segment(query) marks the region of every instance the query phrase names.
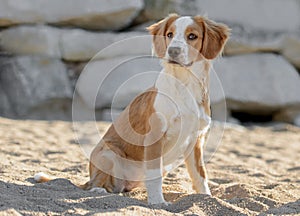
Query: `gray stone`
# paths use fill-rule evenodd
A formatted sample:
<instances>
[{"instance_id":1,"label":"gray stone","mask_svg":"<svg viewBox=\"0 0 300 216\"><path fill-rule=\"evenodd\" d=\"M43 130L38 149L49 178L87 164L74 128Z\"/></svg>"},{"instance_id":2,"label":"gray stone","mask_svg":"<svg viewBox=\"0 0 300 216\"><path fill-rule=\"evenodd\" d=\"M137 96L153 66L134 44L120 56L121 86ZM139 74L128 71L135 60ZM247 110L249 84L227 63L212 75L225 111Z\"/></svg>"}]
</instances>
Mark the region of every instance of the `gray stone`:
<instances>
[{"instance_id":1,"label":"gray stone","mask_svg":"<svg viewBox=\"0 0 300 216\"><path fill-rule=\"evenodd\" d=\"M243 29L233 27L231 35L224 49L224 55L235 55L251 53L258 52L274 52L278 53L281 51L285 35L282 32L281 34L263 31L259 32L250 32Z\"/></svg>"},{"instance_id":2,"label":"gray stone","mask_svg":"<svg viewBox=\"0 0 300 216\"><path fill-rule=\"evenodd\" d=\"M135 21L139 23L151 20L157 20L161 19L165 17L170 13L177 13L183 15L193 15L197 14L198 10L198 6L199 6L196 0L162 0L158 1L154 0L145 0L145 6L138 18Z\"/></svg>"},{"instance_id":3,"label":"gray stone","mask_svg":"<svg viewBox=\"0 0 300 216\"><path fill-rule=\"evenodd\" d=\"M72 90L68 79L65 65L59 60L55 60L47 58L39 57L23 56L25 57L0 57L0 84L6 94L11 106L17 117L25 116L33 109L52 100L68 99L72 99Z\"/></svg>"},{"instance_id":4,"label":"gray stone","mask_svg":"<svg viewBox=\"0 0 300 216\"><path fill-rule=\"evenodd\" d=\"M110 111L106 111L108 107L114 110L122 110L128 105L133 98L150 87L153 86L156 78L161 69L158 59L149 57L135 58L132 56L125 56L112 59L97 61L93 61L86 65L79 78L76 86L76 90L86 105L91 109L104 109L100 118L103 120L110 120ZM221 121L225 121L228 114L226 108L225 98L221 83L219 81L216 73L212 70L211 75L211 88L210 93L212 105L213 119Z\"/></svg>"},{"instance_id":5,"label":"gray stone","mask_svg":"<svg viewBox=\"0 0 300 216\"><path fill-rule=\"evenodd\" d=\"M281 53L285 56L284 57L299 69L300 69L300 39L299 32L298 36L296 35L289 35L285 36L284 40L283 40Z\"/></svg>"},{"instance_id":6,"label":"gray stone","mask_svg":"<svg viewBox=\"0 0 300 216\"><path fill-rule=\"evenodd\" d=\"M117 118L123 110L124 109L103 109L101 112L100 118L102 122L103 121L111 122L117 119Z\"/></svg>"},{"instance_id":7,"label":"gray stone","mask_svg":"<svg viewBox=\"0 0 300 216\"><path fill-rule=\"evenodd\" d=\"M176 12L182 15L189 15L206 14L209 18L231 24L259 30L274 31L292 31L300 29L300 5L299 0L288 0L284 1L280 0L253 0L249 1L231 0L174 0L163 0L159 1L153 0L145 0L145 8L138 20L157 20L165 17L169 12Z\"/></svg>"},{"instance_id":8,"label":"gray stone","mask_svg":"<svg viewBox=\"0 0 300 216\"><path fill-rule=\"evenodd\" d=\"M92 32L79 29L62 30L62 29L47 26L40 25L36 26L27 26L13 27L0 32L0 46L1 50L14 54L23 55L35 55L46 56L54 58L62 58L68 61L87 61L94 57L99 59L108 58L125 55L146 55L151 53L151 36L141 32L125 32L121 33L103 32Z\"/></svg>"},{"instance_id":9,"label":"gray stone","mask_svg":"<svg viewBox=\"0 0 300 216\"><path fill-rule=\"evenodd\" d=\"M212 102L211 100L211 114L212 120L220 121L221 122L226 122L224 121L228 120L229 114L226 106L226 102L224 99L223 101L217 102Z\"/></svg>"},{"instance_id":10,"label":"gray stone","mask_svg":"<svg viewBox=\"0 0 300 216\"><path fill-rule=\"evenodd\" d=\"M300 114L295 118L293 123L297 126L300 127Z\"/></svg>"},{"instance_id":11,"label":"gray stone","mask_svg":"<svg viewBox=\"0 0 300 216\"><path fill-rule=\"evenodd\" d=\"M143 3L142 0L126 0L120 1L116 0L106 1L84 0L64 0L63 2L59 0L44 1L38 0L0 0L0 26L6 26L25 23L49 23L59 25L77 26L90 29L113 30L124 28L129 25L143 7Z\"/></svg>"},{"instance_id":12,"label":"gray stone","mask_svg":"<svg viewBox=\"0 0 300 216\"><path fill-rule=\"evenodd\" d=\"M102 59L130 55L149 55L151 52L151 37L144 33L138 32L110 33L93 33L82 30L71 30L63 33L61 44L62 48L62 56L65 60L72 61L77 61L88 60L94 57L96 59Z\"/></svg>"},{"instance_id":13,"label":"gray stone","mask_svg":"<svg viewBox=\"0 0 300 216\"><path fill-rule=\"evenodd\" d=\"M284 33L286 32L279 33L269 32L265 31L253 32L246 31L245 29L233 28L231 36L225 47L224 52L225 55L236 55L252 53L259 52L268 52L279 53L283 55L286 59L296 67L300 69L300 32L294 32Z\"/></svg>"},{"instance_id":14,"label":"gray stone","mask_svg":"<svg viewBox=\"0 0 300 216\"><path fill-rule=\"evenodd\" d=\"M214 67L220 79L223 86L227 103L227 107L232 110L237 110L255 113L256 112L262 113L264 112L269 113L283 109L284 107L300 105L300 98L299 94L300 90L300 77L296 70L282 57L274 54L248 54L250 55L245 55L230 57L224 57L215 62L215 66Z\"/></svg>"},{"instance_id":15,"label":"gray stone","mask_svg":"<svg viewBox=\"0 0 300 216\"><path fill-rule=\"evenodd\" d=\"M297 0L288 0L284 1L280 0L253 0L249 1L231 0L197 0L197 4L200 9L198 12L206 14L212 19L222 21L228 23L236 24L245 28L249 27L254 29L268 31L275 31L273 32L282 31L294 31L300 29L300 2Z\"/></svg>"},{"instance_id":16,"label":"gray stone","mask_svg":"<svg viewBox=\"0 0 300 216\"><path fill-rule=\"evenodd\" d=\"M85 102L91 109L98 108L105 108L112 107L116 109L122 109L128 105L133 98L143 91L154 85L155 80L161 68L159 64L158 59L150 57L142 57L126 56L112 59L90 62L83 71L80 76L75 89Z\"/></svg>"},{"instance_id":17,"label":"gray stone","mask_svg":"<svg viewBox=\"0 0 300 216\"><path fill-rule=\"evenodd\" d=\"M3 116L10 117L14 116L14 113L12 109L9 101L7 97L7 96L3 90L2 86L0 84L0 116Z\"/></svg>"},{"instance_id":18,"label":"gray stone","mask_svg":"<svg viewBox=\"0 0 300 216\"><path fill-rule=\"evenodd\" d=\"M51 57L56 58L61 58L61 50L60 38L63 31L58 30L57 28L49 27L41 25L36 26L24 26L14 27L4 30L0 34L0 49L10 53L24 55L38 55Z\"/></svg>"},{"instance_id":19,"label":"gray stone","mask_svg":"<svg viewBox=\"0 0 300 216\"><path fill-rule=\"evenodd\" d=\"M274 115L274 120L277 121L281 121L290 123L294 124L298 126L300 114L300 105L296 106L290 106L283 109L278 112Z\"/></svg>"}]
</instances>

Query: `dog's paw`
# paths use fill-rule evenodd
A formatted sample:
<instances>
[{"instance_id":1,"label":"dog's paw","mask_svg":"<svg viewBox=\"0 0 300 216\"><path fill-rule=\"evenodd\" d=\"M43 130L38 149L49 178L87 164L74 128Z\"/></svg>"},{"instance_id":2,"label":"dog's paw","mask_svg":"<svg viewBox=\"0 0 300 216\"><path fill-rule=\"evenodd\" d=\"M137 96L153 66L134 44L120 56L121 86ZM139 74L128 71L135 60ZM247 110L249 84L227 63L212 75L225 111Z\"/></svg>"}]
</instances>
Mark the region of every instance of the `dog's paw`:
<instances>
[{"instance_id":1,"label":"dog's paw","mask_svg":"<svg viewBox=\"0 0 300 216\"><path fill-rule=\"evenodd\" d=\"M172 203L170 202L163 201L161 202L148 202L148 204L156 208L159 207L163 207L172 205Z\"/></svg>"},{"instance_id":2,"label":"dog's paw","mask_svg":"<svg viewBox=\"0 0 300 216\"><path fill-rule=\"evenodd\" d=\"M104 188L98 187L96 187L89 190L91 192L96 192L100 194L107 194L108 193L106 189Z\"/></svg>"}]
</instances>

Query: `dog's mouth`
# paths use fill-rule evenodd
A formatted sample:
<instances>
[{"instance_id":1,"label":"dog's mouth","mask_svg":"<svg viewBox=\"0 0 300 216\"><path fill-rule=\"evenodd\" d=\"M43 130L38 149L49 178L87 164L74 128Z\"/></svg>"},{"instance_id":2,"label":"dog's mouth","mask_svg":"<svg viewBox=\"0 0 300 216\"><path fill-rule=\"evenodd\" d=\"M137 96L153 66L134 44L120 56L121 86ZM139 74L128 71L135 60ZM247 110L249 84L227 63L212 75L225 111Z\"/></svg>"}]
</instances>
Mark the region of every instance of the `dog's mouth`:
<instances>
[{"instance_id":1,"label":"dog's mouth","mask_svg":"<svg viewBox=\"0 0 300 216\"><path fill-rule=\"evenodd\" d=\"M193 62L191 62L187 64L185 64L175 60L170 60L169 58L168 62L169 64L173 64L183 67L188 67L192 66Z\"/></svg>"}]
</instances>

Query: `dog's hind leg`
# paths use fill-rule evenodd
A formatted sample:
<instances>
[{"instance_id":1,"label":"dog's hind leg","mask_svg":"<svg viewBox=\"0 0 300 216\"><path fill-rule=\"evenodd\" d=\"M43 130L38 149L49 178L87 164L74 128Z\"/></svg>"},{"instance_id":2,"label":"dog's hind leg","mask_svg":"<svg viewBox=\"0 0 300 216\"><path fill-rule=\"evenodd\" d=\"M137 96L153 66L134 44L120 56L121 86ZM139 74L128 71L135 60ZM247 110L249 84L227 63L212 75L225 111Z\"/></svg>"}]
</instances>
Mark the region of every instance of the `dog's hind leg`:
<instances>
[{"instance_id":1,"label":"dog's hind leg","mask_svg":"<svg viewBox=\"0 0 300 216\"><path fill-rule=\"evenodd\" d=\"M111 172L118 161L115 158L115 153L107 147L103 141L103 143L99 143L99 144L93 151L90 158L89 170L90 176L90 180L86 183L79 187L86 190L90 190L94 188L102 188L106 189L106 191L110 192L114 192L114 183L115 178L113 177Z\"/></svg>"}]
</instances>

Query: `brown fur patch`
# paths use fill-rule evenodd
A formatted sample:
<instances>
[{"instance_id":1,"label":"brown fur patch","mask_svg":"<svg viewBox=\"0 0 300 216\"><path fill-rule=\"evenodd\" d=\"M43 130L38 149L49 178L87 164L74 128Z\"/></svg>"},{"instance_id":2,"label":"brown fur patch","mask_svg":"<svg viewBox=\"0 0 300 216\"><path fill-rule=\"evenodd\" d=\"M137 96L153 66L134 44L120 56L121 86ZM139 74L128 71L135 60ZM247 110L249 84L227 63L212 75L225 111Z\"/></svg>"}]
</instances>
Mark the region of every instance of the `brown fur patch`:
<instances>
[{"instance_id":1,"label":"brown fur patch","mask_svg":"<svg viewBox=\"0 0 300 216\"><path fill-rule=\"evenodd\" d=\"M220 23L217 23L206 18L201 16L196 16L195 15L194 20L197 24L203 28L202 47L200 51L201 54L207 59L213 59L217 57L222 51L226 42L229 37L230 33L230 29L225 25Z\"/></svg>"},{"instance_id":2,"label":"brown fur patch","mask_svg":"<svg viewBox=\"0 0 300 216\"><path fill-rule=\"evenodd\" d=\"M105 164L105 169L110 170L114 164L110 164L110 161L102 157L102 154L106 151L111 151L119 156L129 160L140 161L144 161L144 145L143 147L144 140L142 139L151 129L150 122L149 124L150 117L155 111L153 105L157 92L156 88L152 88L138 96L133 101L120 116L114 124L113 123L97 146L96 146L91 155L90 162L90 181L80 187L84 189L88 190L94 187L100 187L104 188L109 192L122 192L117 189L121 188L119 184L125 185L124 191L129 191L140 183L138 182L121 180L114 177L98 168L101 165ZM133 138L131 143L124 139L131 137L133 131L142 136L137 136L138 139ZM119 134L120 131L123 134Z\"/></svg>"},{"instance_id":3,"label":"brown fur patch","mask_svg":"<svg viewBox=\"0 0 300 216\"><path fill-rule=\"evenodd\" d=\"M203 134L202 136L198 137L197 142L194 148L195 165L197 169L197 171L200 175L201 176L205 179L206 177L206 170L204 165L204 161L202 160L203 156L203 150L201 146L203 146L203 144L201 145L202 140L205 140L202 138Z\"/></svg>"}]
</instances>

